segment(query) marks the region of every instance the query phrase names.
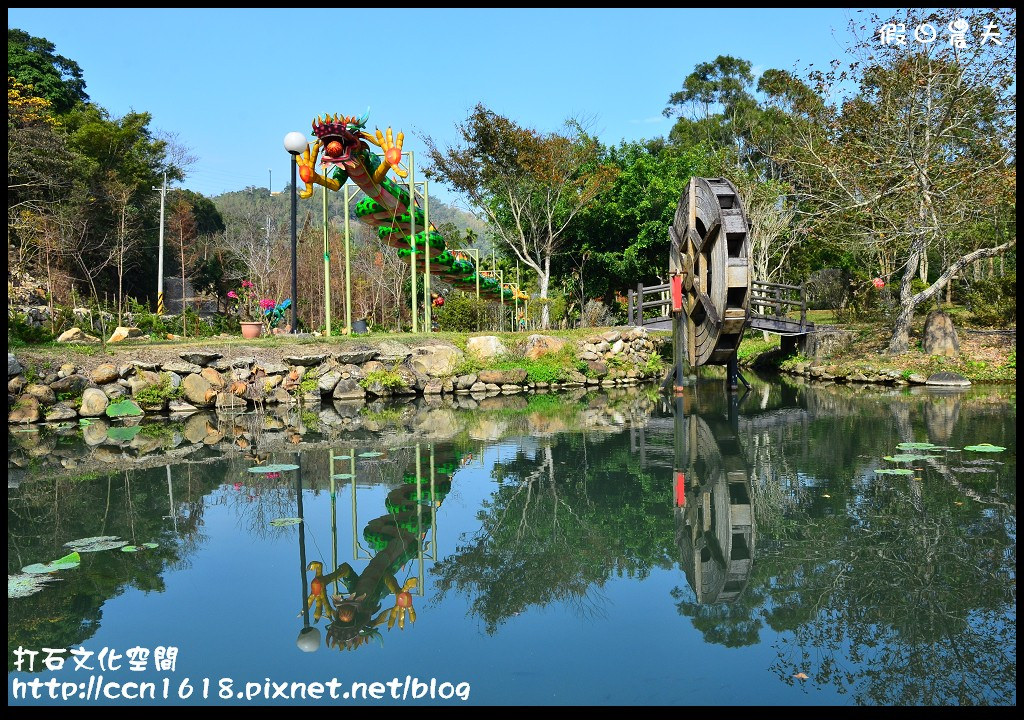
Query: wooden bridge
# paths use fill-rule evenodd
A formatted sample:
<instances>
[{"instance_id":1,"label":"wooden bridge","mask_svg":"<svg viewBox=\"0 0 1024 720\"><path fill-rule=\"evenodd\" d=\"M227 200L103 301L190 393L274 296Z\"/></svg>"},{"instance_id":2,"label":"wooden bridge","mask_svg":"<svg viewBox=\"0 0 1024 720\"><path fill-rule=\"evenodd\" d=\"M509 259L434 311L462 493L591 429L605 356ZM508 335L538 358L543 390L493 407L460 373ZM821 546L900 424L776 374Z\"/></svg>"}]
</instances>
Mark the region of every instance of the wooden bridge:
<instances>
[{"instance_id":1,"label":"wooden bridge","mask_svg":"<svg viewBox=\"0 0 1024 720\"><path fill-rule=\"evenodd\" d=\"M787 336L800 336L814 331L814 324L808 321L805 287L774 283L751 281L749 324L750 328ZM670 284L646 286L639 282L636 288L628 291L628 324L658 330L672 330Z\"/></svg>"}]
</instances>

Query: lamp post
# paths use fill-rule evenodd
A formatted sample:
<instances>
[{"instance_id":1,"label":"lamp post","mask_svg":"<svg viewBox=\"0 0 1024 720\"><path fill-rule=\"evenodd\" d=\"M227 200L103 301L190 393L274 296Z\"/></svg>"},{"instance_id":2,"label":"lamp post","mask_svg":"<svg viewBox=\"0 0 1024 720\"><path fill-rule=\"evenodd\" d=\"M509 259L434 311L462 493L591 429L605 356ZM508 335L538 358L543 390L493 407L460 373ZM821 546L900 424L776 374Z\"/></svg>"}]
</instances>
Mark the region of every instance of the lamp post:
<instances>
[{"instance_id":1,"label":"lamp post","mask_svg":"<svg viewBox=\"0 0 1024 720\"><path fill-rule=\"evenodd\" d=\"M296 156L307 149L307 143L306 136L299 132L294 131L288 133L284 138L284 147L292 155L291 170L291 301L291 332L295 333L297 329L297 199Z\"/></svg>"}]
</instances>

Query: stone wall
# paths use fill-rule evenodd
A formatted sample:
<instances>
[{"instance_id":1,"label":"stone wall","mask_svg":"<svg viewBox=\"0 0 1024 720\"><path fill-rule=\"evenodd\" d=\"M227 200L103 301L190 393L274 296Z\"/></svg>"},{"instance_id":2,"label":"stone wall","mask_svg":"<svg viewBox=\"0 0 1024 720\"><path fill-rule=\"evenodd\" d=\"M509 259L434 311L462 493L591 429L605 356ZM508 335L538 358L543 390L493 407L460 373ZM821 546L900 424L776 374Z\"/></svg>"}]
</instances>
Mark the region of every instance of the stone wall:
<instances>
[{"instance_id":1,"label":"stone wall","mask_svg":"<svg viewBox=\"0 0 1024 720\"><path fill-rule=\"evenodd\" d=\"M101 361L88 368L70 361L41 370L9 353L9 423L67 422L85 418L133 416L152 413L179 416L207 408L242 410L269 405L296 405L315 410L322 402L364 402L397 396L467 395L475 398L592 386L617 387L661 380L660 363L649 361L665 340L650 336L643 328L627 328L593 336L577 346L575 355L584 362L580 369L567 367L556 382L531 382L524 368L487 369L462 373L459 367L476 366L487 368L488 358L465 364L465 352L444 342L411 346L391 340L318 349L307 354L284 348L256 356L199 349L180 351L156 362L126 348L119 351L121 359ZM546 354L562 352L567 341L553 336L533 335L526 339L524 357L534 360ZM497 337L475 337L467 347L486 346L493 350L503 348Z\"/></svg>"}]
</instances>

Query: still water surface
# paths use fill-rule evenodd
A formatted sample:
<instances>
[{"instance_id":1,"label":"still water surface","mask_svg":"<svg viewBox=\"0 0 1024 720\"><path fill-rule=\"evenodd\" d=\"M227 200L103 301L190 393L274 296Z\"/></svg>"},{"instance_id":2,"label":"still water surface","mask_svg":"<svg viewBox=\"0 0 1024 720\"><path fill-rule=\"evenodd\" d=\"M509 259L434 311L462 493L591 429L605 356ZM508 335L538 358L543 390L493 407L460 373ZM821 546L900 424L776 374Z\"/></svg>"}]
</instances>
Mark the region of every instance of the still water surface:
<instances>
[{"instance_id":1,"label":"still water surface","mask_svg":"<svg viewBox=\"0 0 1024 720\"><path fill-rule=\"evenodd\" d=\"M10 435L8 573L64 556L68 540L110 535L159 547L130 554L114 549L81 554L81 567L56 572L57 581L8 604L10 704L63 704L12 695L15 680L154 682L156 700L89 699L88 704L246 704L236 693L255 692L250 704L285 704L263 694L269 683L340 681L339 695L356 683L394 683L381 699L293 700L305 704L406 704L419 681L424 703L471 704L758 705L1014 705L1016 701L1015 559L1015 388L976 388L952 394L756 382L751 393L729 396L718 381L705 381L679 402L645 391L486 399L474 410L428 405L364 406L342 423L308 414L239 433L239 418L203 420L216 439L183 437L180 425L147 432L162 446L145 455L150 468L110 472L103 460L139 452L135 438L83 445L79 428ZM61 669L16 670L15 649L90 650L89 670ZM101 670L99 654L150 649L144 669ZM80 460L72 471L40 471L42 455ZM156 650L177 647L174 670L153 668ZM323 617L304 602L322 588ZM269 475L248 470L272 464L298 465ZM981 442L1003 447L1002 453L963 450ZM271 520L298 517L301 524L271 525ZM899 448L899 443L931 443L935 448ZM194 694L182 700L184 679Z\"/></svg>"}]
</instances>

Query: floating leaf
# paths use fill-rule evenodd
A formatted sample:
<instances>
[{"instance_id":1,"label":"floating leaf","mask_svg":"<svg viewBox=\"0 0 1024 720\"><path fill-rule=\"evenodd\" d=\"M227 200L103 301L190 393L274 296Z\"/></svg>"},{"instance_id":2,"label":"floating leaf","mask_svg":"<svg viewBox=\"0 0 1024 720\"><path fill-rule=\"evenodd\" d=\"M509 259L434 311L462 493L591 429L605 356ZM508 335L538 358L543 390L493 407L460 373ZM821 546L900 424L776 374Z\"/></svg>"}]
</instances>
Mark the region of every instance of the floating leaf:
<instances>
[{"instance_id":1,"label":"floating leaf","mask_svg":"<svg viewBox=\"0 0 1024 720\"><path fill-rule=\"evenodd\" d=\"M913 475L913 471L909 469L899 468L895 469L879 469L875 470L876 475L877 474L904 475Z\"/></svg>"},{"instance_id":2,"label":"floating leaf","mask_svg":"<svg viewBox=\"0 0 1024 720\"><path fill-rule=\"evenodd\" d=\"M120 548L129 543L116 536L97 536L75 540L65 543L64 547L80 552L95 552Z\"/></svg>"},{"instance_id":3,"label":"floating leaf","mask_svg":"<svg viewBox=\"0 0 1024 720\"><path fill-rule=\"evenodd\" d=\"M899 443L896 447L901 450L920 449L931 449L939 447L933 444L925 442L921 443L913 442L905 442Z\"/></svg>"},{"instance_id":4,"label":"floating leaf","mask_svg":"<svg viewBox=\"0 0 1024 720\"><path fill-rule=\"evenodd\" d=\"M93 421L87 418L79 418L79 426L84 427L91 425Z\"/></svg>"},{"instance_id":5,"label":"floating leaf","mask_svg":"<svg viewBox=\"0 0 1024 720\"><path fill-rule=\"evenodd\" d=\"M339 456L334 456L333 459L338 460L350 460L352 456L346 455L341 455Z\"/></svg>"},{"instance_id":6,"label":"floating leaf","mask_svg":"<svg viewBox=\"0 0 1024 720\"><path fill-rule=\"evenodd\" d=\"M299 469L299 465L289 464L273 464L269 465L252 467L248 468L248 472L258 474L273 473L277 473Z\"/></svg>"},{"instance_id":7,"label":"floating leaf","mask_svg":"<svg viewBox=\"0 0 1024 720\"><path fill-rule=\"evenodd\" d=\"M270 521L270 525L280 527L294 525L298 524L302 522L302 518L297 518L294 517L290 518L278 518Z\"/></svg>"},{"instance_id":8,"label":"floating leaf","mask_svg":"<svg viewBox=\"0 0 1024 720\"><path fill-rule=\"evenodd\" d=\"M107 437L112 440L119 441L131 441L141 430L141 426L132 426L112 427L107 430Z\"/></svg>"},{"instance_id":9,"label":"floating leaf","mask_svg":"<svg viewBox=\"0 0 1024 720\"><path fill-rule=\"evenodd\" d=\"M139 550L144 549L139 546L133 545L126 545L121 548L121 552L132 553L138 552Z\"/></svg>"},{"instance_id":10,"label":"floating leaf","mask_svg":"<svg viewBox=\"0 0 1024 720\"><path fill-rule=\"evenodd\" d=\"M378 457L383 455L383 453L374 451L366 451L368 452L359 453L357 457L364 458L373 458Z\"/></svg>"},{"instance_id":11,"label":"floating leaf","mask_svg":"<svg viewBox=\"0 0 1024 720\"><path fill-rule=\"evenodd\" d=\"M109 417L115 418L117 417L138 416L143 414L142 410L136 403L129 399L123 397L123 399L113 402L106 408L105 414Z\"/></svg>"},{"instance_id":12,"label":"floating leaf","mask_svg":"<svg viewBox=\"0 0 1024 720\"><path fill-rule=\"evenodd\" d=\"M935 456L926 456L915 454L898 454L896 455L883 457L886 461L895 462L913 462L919 460L931 458Z\"/></svg>"},{"instance_id":13,"label":"floating leaf","mask_svg":"<svg viewBox=\"0 0 1024 720\"><path fill-rule=\"evenodd\" d=\"M35 574L19 574L8 576L8 599L26 597L40 591L47 585L52 582L61 580L59 578L47 575Z\"/></svg>"},{"instance_id":14,"label":"floating leaf","mask_svg":"<svg viewBox=\"0 0 1024 720\"><path fill-rule=\"evenodd\" d=\"M346 473L334 474L333 477L334 479L343 480L352 479L353 475Z\"/></svg>"},{"instance_id":15,"label":"floating leaf","mask_svg":"<svg viewBox=\"0 0 1024 720\"><path fill-rule=\"evenodd\" d=\"M139 552L148 549L152 549L160 546L156 543L149 542L138 545L126 545L120 549L121 551L130 553Z\"/></svg>"},{"instance_id":16,"label":"floating leaf","mask_svg":"<svg viewBox=\"0 0 1024 720\"><path fill-rule=\"evenodd\" d=\"M159 547L158 543L150 542L146 542L148 543L143 543L142 547L149 549L154 549L158 547Z\"/></svg>"},{"instance_id":17,"label":"floating leaf","mask_svg":"<svg viewBox=\"0 0 1024 720\"><path fill-rule=\"evenodd\" d=\"M55 572L61 570L72 569L78 567L81 559L78 552L73 552L63 557L48 563L36 563L22 568L22 573L35 574L39 574Z\"/></svg>"},{"instance_id":18,"label":"floating leaf","mask_svg":"<svg viewBox=\"0 0 1024 720\"><path fill-rule=\"evenodd\" d=\"M977 445L965 446L964 450L979 452L1003 452L1006 448L1004 447L993 445L989 443L982 443Z\"/></svg>"}]
</instances>

